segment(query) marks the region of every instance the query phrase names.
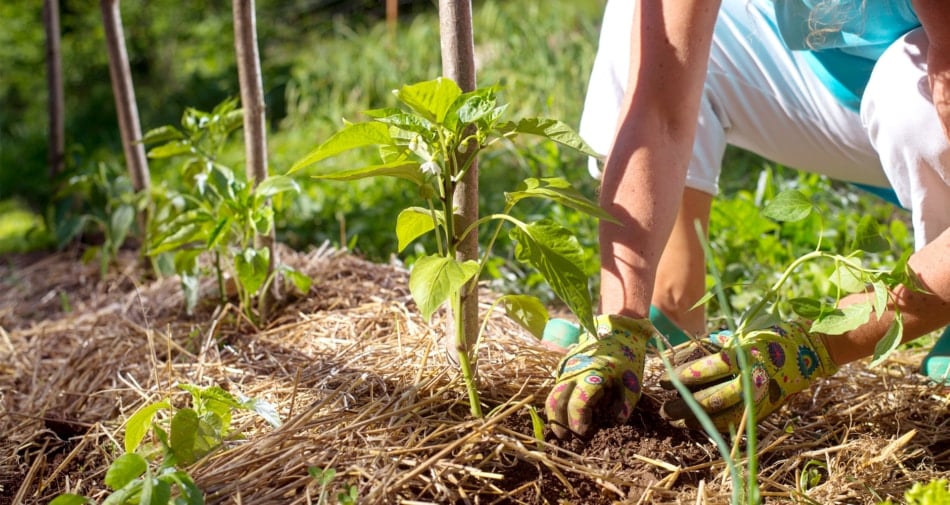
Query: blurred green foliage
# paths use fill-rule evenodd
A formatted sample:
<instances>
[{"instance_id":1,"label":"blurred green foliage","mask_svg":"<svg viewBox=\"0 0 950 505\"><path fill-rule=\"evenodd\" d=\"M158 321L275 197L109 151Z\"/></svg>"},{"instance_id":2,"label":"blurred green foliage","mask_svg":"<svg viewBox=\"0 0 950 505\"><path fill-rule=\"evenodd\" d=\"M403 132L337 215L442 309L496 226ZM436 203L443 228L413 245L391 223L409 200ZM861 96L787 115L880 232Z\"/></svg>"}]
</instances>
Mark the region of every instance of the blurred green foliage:
<instances>
[{"instance_id":1,"label":"blurred green foliage","mask_svg":"<svg viewBox=\"0 0 950 505\"><path fill-rule=\"evenodd\" d=\"M257 0L257 14L269 131L270 173L282 174L296 161L340 128L344 120L359 121L363 110L396 105L391 91L407 83L430 79L442 73L438 21L434 0L400 1L402 17L393 32L382 22L384 2L365 0ZM777 167L750 153L729 149L711 225L712 244L727 280L746 283L730 287L731 299L740 307L755 283L765 283L791 259L815 247L822 236L822 247L840 247L859 217L870 214L893 227L897 245L910 248L910 239L900 227L907 217L899 210L851 187ZM474 18L479 86L498 84L513 117L544 116L577 125L596 46L604 0L553 0L549 2L487 0L475 3ZM121 6L143 132L176 121L188 106L207 111L228 97L239 96L229 1L123 0ZM0 4L0 202L16 195L18 204L0 207L46 215L57 189L46 177L46 92L41 1L6 0ZM356 183L317 182L302 174L302 191L275 217L279 240L301 250L325 242L386 262L397 251L393 230L397 213L416 198L411 187L396 180L369 180ZM68 155L71 173L95 172L100 162L124 166L112 98L98 0L62 0L61 5ZM527 177L561 176L573 181L588 197L596 196L596 182L589 177L583 157L541 141L506 146L483 153L480 168L492 176L481 179L480 197L485 208L494 208L504 189ZM770 195L793 186L812 196L825 212L823 227L809 220L780 227L760 216L758 209ZM595 283L598 266L595 222L540 201L520 218L531 220L544 215L573 228L590 255L584 267ZM543 284L537 275L522 271L504 255L490 265L508 292L531 291ZM153 179L177 188L177 168L167 160L150 160ZM219 162L243 170L243 148L237 140L223 150ZM801 289L822 288L821 272L802 276ZM52 243L38 223L31 244L40 248ZM363 160L342 155L333 162L358 166ZM757 175L766 167L773 167L766 181ZM18 239L17 248L29 247Z\"/></svg>"}]
</instances>

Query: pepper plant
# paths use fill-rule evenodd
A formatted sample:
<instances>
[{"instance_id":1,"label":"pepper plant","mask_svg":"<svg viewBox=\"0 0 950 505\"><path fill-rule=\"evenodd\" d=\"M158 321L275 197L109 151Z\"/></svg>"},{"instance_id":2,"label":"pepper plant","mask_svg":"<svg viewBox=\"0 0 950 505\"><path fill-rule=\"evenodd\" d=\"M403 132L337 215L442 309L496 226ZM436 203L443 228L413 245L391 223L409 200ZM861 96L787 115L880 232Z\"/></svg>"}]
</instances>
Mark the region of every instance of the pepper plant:
<instances>
[{"instance_id":1,"label":"pepper plant","mask_svg":"<svg viewBox=\"0 0 950 505\"><path fill-rule=\"evenodd\" d=\"M276 275L284 275L296 288L305 293L309 290L311 279L287 265L281 265L270 273L270 250L260 244L260 238L270 233L274 225L273 207L267 201L284 193L300 191L297 183L291 177L276 175L267 177L254 186L239 178L232 169L219 161L219 156L231 133L242 126L242 112L233 100L226 100L209 112L189 108L184 112L180 127L165 126L149 131L142 142L156 145L147 152L150 158L177 158L182 160L180 171L184 189L159 191L154 195L156 210L150 225L150 237L147 253L156 259L161 271L172 271L178 274L185 294L186 308L191 313L198 299L199 280L205 268L200 261L202 255L210 256L211 269L216 280L218 296L224 302L229 291L225 276L229 274L245 315L256 322L263 313L256 307Z\"/></svg>"},{"instance_id":2,"label":"pepper plant","mask_svg":"<svg viewBox=\"0 0 950 505\"><path fill-rule=\"evenodd\" d=\"M367 111L368 121L348 124L292 166L291 173L309 167L346 151L367 147L378 148L379 163L356 168L339 168L315 174L318 179L345 181L381 176L394 177L413 183L424 206L406 208L397 216L396 231L399 252L427 233L434 237L435 251L417 258L410 273L409 289L422 315L428 320L442 304L451 304L459 363L466 383L472 414L481 417L475 374L477 367L464 342L473 342L477 339L463 334L459 306L463 289L476 289L473 281L483 273L497 239L508 224L510 238L516 243L514 258L538 270L557 296L574 312L583 328L593 331L594 319L588 279L580 267L584 254L573 232L548 219L525 223L511 214L517 202L534 198L548 199L599 219L613 218L562 178L528 178L505 196L505 206L498 212L485 215L463 230L458 228L454 203L455 190L480 151L523 134L538 136L590 155L597 155L572 128L560 121L543 118L529 118L512 121L503 119L506 106L498 103L497 87L483 87L465 94L453 80L444 77L400 87L393 92L403 108L385 108ZM548 312L537 298L523 295L505 295L497 301L511 318L540 338ZM480 225L494 224L479 260L459 261L456 256L458 245L470 234L478 234Z\"/></svg>"}]
</instances>

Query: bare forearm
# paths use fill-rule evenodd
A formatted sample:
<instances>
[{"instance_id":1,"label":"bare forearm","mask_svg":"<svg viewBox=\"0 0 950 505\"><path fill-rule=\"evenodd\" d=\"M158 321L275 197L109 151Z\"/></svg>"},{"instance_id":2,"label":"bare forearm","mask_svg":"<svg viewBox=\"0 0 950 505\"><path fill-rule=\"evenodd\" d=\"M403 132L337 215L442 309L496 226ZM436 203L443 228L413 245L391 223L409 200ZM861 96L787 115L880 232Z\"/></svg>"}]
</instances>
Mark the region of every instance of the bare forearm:
<instances>
[{"instance_id":1,"label":"bare forearm","mask_svg":"<svg viewBox=\"0 0 950 505\"><path fill-rule=\"evenodd\" d=\"M950 230L945 230L937 239L910 257L909 264L917 274L927 292L922 294L900 286L893 292L894 300L892 304L901 312L904 327L903 342L913 340L950 323ZM895 312L892 307L880 319L873 315L868 323L848 333L827 337L828 348L833 360L840 365L872 355L876 344L882 338L893 321ZM855 303L866 300L869 295L855 294L842 301L843 305Z\"/></svg>"}]
</instances>

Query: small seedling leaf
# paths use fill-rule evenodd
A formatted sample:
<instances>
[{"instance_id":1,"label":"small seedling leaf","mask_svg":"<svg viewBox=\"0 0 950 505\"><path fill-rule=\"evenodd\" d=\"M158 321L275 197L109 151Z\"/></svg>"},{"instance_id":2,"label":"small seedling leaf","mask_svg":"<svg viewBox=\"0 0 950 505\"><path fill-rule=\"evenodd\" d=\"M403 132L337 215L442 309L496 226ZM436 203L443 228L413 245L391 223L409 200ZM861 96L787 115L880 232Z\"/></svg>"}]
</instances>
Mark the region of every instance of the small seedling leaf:
<instances>
[{"instance_id":1,"label":"small seedling leaf","mask_svg":"<svg viewBox=\"0 0 950 505\"><path fill-rule=\"evenodd\" d=\"M431 255L422 257L416 261L410 274L409 285L410 291L424 318L428 320L439 307L443 303L453 294L461 290L463 286L477 274L479 269L477 262L473 261L460 262L452 258Z\"/></svg>"},{"instance_id":2,"label":"small seedling leaf","mask_svg":"<svg viewBox=\"0 0 950 505\"><path fill-rule=\"evenodd\" d=\"M306 294L309 292L312 285L312 280L310 276L287 265L282 265L281 270L282 274L286 277L301 294Z\"/></svg>"},{"instance_id":3,"label":"small seedling leaf","mask_svg":"<svg viewBox=\"0 0 950 505\"><path fill-rule=\"evenodd\" d=\"M235 256L235 269L237 273L237 277L242 287L249 293L256 293L264 283L268 275L269 261L269 251L265 248L246 248L242 253Z\"/></svg>"},{"instance_id":4,"label":"small seedling leaf","mask_svg":"<svg viewBox=\"0 0 950 505\"><path fill-rule=\"evenodd\" d=\"M178 470L162 475L160 478L170 483L176 484L181 492L181 496L174 501L176 505L204 505L203 493L196 485L194 481L185 471Z\"/></svg>"},{"instance_id":5,"label":"small seedling leaf","mask_svg":"<svg viewBox=\"0 0 950 505\"><path fill-rule=\"evenodd\" d=\"M111 489L116 490L122 489L145 473L148 467L148 464L144 457L136 453L127 452L119 456L108 468L103 482Z\"/></svg>"},{"instance_id":6,"label":"small seedling leaf","mask_svg":"<svg viewBox=\"0 0 950 505\"><path fill-rule=\"evenodd\" d=\"M527 295L504 295L497 300L504 308L508 317L527 330L539 340L543 337L543 333L548 319L548 313L546 309L539 299L535 297Z\"/></svg>"},{"instance_id":7,"label":"small seedling leaf","mask_svg":"<svg viewBox=\"0 0 950 505\"><path fill-rule=\"evenodd\" d=\"M838 335L854 329L864 324L868 321L872 310L872 306L871 302L864 302L825 312L812 326L810 330L820 333L831 335Z\"/></svg>"},{"instance_id":8,"label":"small seedling leaf","mask_svg":"<svg viewBox=\"0 0 950 505\"><path fill-rule=\"evenodd\" d=\"M591 216L612 222L618 222L615 218L574 188L564 178L545 178L541 179L529 178L520 183L517 191L506 193L506 199L509 207L513 206L519 201L526 198L546 198L565 206L579 211Z\"/></svg>"},{"instance_id":9,"label":"small seedling leaf","mask_svg":"<svg viewBox=\"0 0 950 505\"><path fill-rule=\"evenodd\" d=\"M199 421L197 412L190 408L184 408L175 413L171 421L169 440L171 449L180 465L186 466L194 462L197 458L195 450L199 427Z\"/></svg>"},{"instance_id":10,"label":"small seedling leaf","mask_svg":"<svg viewBox=\"0 0 950 505\"><path fill-rule=\"evenodd\" d=\"M124 448L126 453L131 453L136 450L151 426L153 418L159 410L172 407L168 401L161 401L145 405L132 414L126 424L126 429L124 441Z\"/></svg>"},{"instance_id":11,"label":"small seedling leaf","mask_svg":"<svg viewBox=\"0 0 950 505\"><path fill-rule=\"evenodd\" d=\"M786 221L791 222L803 220L810 215L814 207L811 202L802 192L795 190L788 190L780 193L773 199L767 203L762 212L767 217L779 221Z\"/></svg>"},{"instance_id":12,"label":"small seedling leaf","mask_svg":"<svg viewBox=\"0 0 950 505\"><path fill-rule=\"evenodd\" d=\"M82 505L90 503L94 503L91 500L83 496L69 493L65 493L67 494L62 494L53 499L48 505Z\"/></svg>"},{"instance_id":13,"label":"small seedling leaf","mask_svg":"<svg viewBox=\"0 0 950 505\"><path fill-rule=\"evenodd\" d=\"M400 212L397 218L396 227L396 232L398 244L397 250L401 252L413 241L419 237L435 229L435 224L433 220L433 211L420 207L410 207ZM442 222L443 218L441 211L435 211L435 218Z\"/></svg>"}]
</instances>

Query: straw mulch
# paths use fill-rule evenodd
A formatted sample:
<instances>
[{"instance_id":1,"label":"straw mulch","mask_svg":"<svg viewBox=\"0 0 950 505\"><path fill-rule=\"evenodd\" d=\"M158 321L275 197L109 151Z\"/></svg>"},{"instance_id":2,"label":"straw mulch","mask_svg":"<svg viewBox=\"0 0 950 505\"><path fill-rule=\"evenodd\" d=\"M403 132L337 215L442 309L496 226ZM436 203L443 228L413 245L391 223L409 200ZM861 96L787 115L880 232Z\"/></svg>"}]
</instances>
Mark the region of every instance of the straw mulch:
<instances>
[{"instance_id":1,"label":"straw mulch","mask_svg":"<svg viewBox=\"0 0 950 505\"><path fill-rule=\"evenodd\" d=\"M300 504L335 502L337 494L355 485L359 503L657 503L719 504L730 502L731 481L718 451L704 434L672 428L656 415L664 391L649 389L629 424L601 429L589 442L534 439L529 408L541 410L558 357L536 345L504 317L492 315L478 353L482 398L490 414L483 420L471 419L464 388L440 343L444 314L429 322L421 320L407 290L407 275L402 267L370 263L344 252L323 249L306 253L283 252L283 260L314 277L311 293L287 302L261 330L242 320L234 307L202 306L195 316L184 315L175 279L151 280L130 254L102 280L94 265L82 265L76 252L5 258L0 269L0 503L45 503L62 492L80 493L100 501L108 494L102 482L106 468L122 450L123 422L141 405L167 398L182 407L189 397L178 384L213 385L273 404L284 422L276 429L251 412L237 412L232 422L234 438L187 469L211 503ZM911 484L950 474L950 392L928 384L913 372L923 352L905 351L875 370L853 364L798 398L760 427L758 480L769 503L875 503L889 496L898 499ZM307 472L311 468L334 468L337 474L326 490ZM649 360L650 374L656 374L657 360Z\"/></svg>"}]
</instances>

